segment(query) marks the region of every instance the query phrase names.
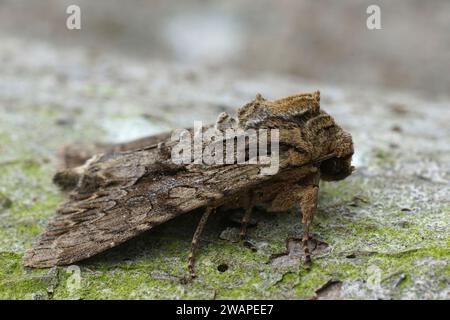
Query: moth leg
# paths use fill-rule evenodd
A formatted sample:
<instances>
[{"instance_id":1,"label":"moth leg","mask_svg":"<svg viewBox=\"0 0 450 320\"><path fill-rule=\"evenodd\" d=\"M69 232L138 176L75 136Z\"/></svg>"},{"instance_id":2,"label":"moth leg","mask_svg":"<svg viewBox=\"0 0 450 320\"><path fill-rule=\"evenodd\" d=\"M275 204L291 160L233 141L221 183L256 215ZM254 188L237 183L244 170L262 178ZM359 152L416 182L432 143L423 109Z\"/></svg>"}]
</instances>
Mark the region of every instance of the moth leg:
<instances>
[{"instance_id":1,"label":"moth leg","mask_svg":"<svg viewBox=\"0 0 450 320\"><path fill-rule=\"evenodd\" d=\"M317 174L312 177L304 187L301 197L300 204L302 215L303 232L302 243L303 248L305 257L305 264L310 267L311 264L311 254L309 250L308 243L310 239L309 230L311 224L316 210L318 201L319 181L319 175Z\"/></svg>"},{"instance_id":2,"label":"moth leg","mask_svg":"<svg viewBox=\"0 0 450 320\"><path fill-rule=\"evenodd\" d=\"M245 237L247 229L247 226L250 220L252 214L254 203L254 198L253 193L254 192L250 191L249 192L246 196L241 199L241 201L240 205L245 209L244 214L241 220L241 227L239 236L241 241L243 241Z\"/></svg>"},{"instance_id":3,"label":"moth leg","mask_svg":"<svg viewBox=\"0 0 450 320\"><path fill-rule=\"evenodd\" d=\"M241 221L241 227L239 236L241 241L242 241L245 239L247 228L247 226L250 220L253 209L253 207L254 206L250 205L249 206L245 208L245 211Z\"/></svg>"},{"instance_id":4,"label":"moth leg","mask_svg":"<svg viewBox=\"0 0 450 320\"><path fill-rule=\"evenodd\" d=\"M196 276L194 269L194 255L196 250L198 246L198 242L205 225L210 215L215 209L216 208L211 207L207 207L200 220L198 224L191 243L191 247L190 252L188 258L188 269L191 276L191 278L195 278Z\"/></svg>"}]
</instances>

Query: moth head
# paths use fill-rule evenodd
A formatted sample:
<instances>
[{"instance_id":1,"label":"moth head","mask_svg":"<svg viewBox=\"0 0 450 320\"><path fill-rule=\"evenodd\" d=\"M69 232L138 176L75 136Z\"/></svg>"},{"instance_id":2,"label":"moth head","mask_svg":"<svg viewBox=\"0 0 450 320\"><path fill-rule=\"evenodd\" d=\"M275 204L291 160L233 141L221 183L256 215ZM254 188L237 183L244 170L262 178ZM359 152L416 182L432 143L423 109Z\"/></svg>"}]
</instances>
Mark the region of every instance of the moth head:
<instances>
[{"instance_id":1,"label":"moth head","mask_svg":"<svg viewBox=\"0 0 450 320\"><path fill-rule=\"evenodd\" d=\"M336 181L344 179L350 175L356 169L351 164L352 158L352 154L342 157L334 157L330 159L323 161L320 165L321 179L327 181Z\"/></svg>"},{"instance_id":2,"label":"moth head","mask_svg":"<svg viewBox=\"0 0 450 320\"><path fill-rule=\"evenodd\" d=\"M352 136L342 128L336 125L338 131L329 136L329 140L332 141L332 149L328 151L330 151L336 155L336 156L322 162L320 166L321 176L322 180L330 181L334 181L341 180L345 178L351 174L355 169L351 164L354 151Z\"/></svg>"}]
</instances>

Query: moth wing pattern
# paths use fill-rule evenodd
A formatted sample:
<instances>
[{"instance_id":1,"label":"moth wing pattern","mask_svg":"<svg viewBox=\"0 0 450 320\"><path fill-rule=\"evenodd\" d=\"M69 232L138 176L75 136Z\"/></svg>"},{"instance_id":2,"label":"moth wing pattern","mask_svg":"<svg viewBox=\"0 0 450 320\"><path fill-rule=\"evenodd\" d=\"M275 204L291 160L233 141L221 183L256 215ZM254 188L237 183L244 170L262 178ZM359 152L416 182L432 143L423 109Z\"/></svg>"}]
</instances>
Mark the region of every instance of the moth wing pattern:
<instances>
[{"instance_id":1,"label":"moth wing pattern","mask_svg":"<svg viewBox=\"0 0 450 320\"><path fill-rule=\"evenodd\" d=\"M24 257L24 264L33 267L50 267L56 265L65 265L91 257L110 248L114 247L156 226L192 210L207 206L211 201L218 202L227 195L227 197L267 178L257 174L258 168L250 166L231 165L227 166L197 166L173 167L171 161L158 161L158 148L144 150L106 155L94 160L80 177L79 185L69 196L69 200L59 208L56 215L49 223L45 231ZM106 166L108 170L101 170Z\"/></svg>"}]
</instances>

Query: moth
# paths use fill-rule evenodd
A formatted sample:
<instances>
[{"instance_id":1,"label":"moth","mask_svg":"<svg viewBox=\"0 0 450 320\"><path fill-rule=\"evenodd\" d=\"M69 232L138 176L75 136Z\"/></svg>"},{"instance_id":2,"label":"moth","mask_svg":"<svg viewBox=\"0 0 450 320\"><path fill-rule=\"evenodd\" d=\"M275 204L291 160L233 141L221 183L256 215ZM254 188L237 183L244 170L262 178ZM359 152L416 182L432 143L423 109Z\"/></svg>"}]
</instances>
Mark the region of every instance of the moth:
<instances>
[{"instance_id":1,"label":"moth","mask_svg":"<svg viewBox=\"0 0 450 320\"><path fill-rule=\"evenodd\" d=\"M210 215L219 207L244 209L240 233L241 239L246 238L246 231L254 206L260 204L266 205L269 211L285 211L298 204L302 213L303 236L302 241L306 266L311 264L311 254L308 248L309 232L317 206L320 180L335 181L343 179L350 175L354 169L351 163L354 150L351 135L342 129L331 116L320 108L320 92L312 93L300 94L273 101L266 100L260 95L239 109L235 118L225 113L220 114L214 130L274 130L278 131L278 146L279 167L276 174L268 175L260 174L267 164L232 163L226 163L209 165L202 163L174 163L172 154L177 142L167 133L117 145L97 145L88 148L72 147L65 150L63 158L65 169L55 175L54 182L65 190L70 190L67 201L61 205L43 233L24 257L24 265L38 268L69 264L86 259L122 243L140 234L183 214L189 213L196 209L204 210L194 234L188 260L188 269L191 276L195 277L194 256L201 234ZM225 135L223 139L202 142L202 151L213 144L224 146L228 141Z\"/></svg>"}]
</instances>

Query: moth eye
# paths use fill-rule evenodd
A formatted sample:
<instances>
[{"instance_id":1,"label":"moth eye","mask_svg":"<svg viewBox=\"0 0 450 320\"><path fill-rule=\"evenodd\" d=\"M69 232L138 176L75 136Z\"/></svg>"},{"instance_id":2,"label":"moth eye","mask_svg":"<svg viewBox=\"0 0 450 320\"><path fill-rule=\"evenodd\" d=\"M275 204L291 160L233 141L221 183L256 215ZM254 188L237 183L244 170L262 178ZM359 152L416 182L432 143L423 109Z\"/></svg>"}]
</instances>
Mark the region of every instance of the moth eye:
<instances>
[{"instance_id":1,"label":"moth eye","mask_svg":"<svg viewBox=\"0 0 450 320\"><path fill-rule=\"evenodd\" d=\"M339 172L342 168L342 162L337 160L335 160L334 163L334 168L336 172Z\"/></svg>"},{"instance_id":2,"label":"moth eye","mask_svg":"<svg viewBox=\"0 0 450 320\"><path fill-rule=\"evenodd\" d=\"M320 167L322 173L326 175L338 175L342 170L343 169L342 165L343 165L341 160L336 158L332 158L323 162L322 163Z\"/></svg>"}]
</instances>

